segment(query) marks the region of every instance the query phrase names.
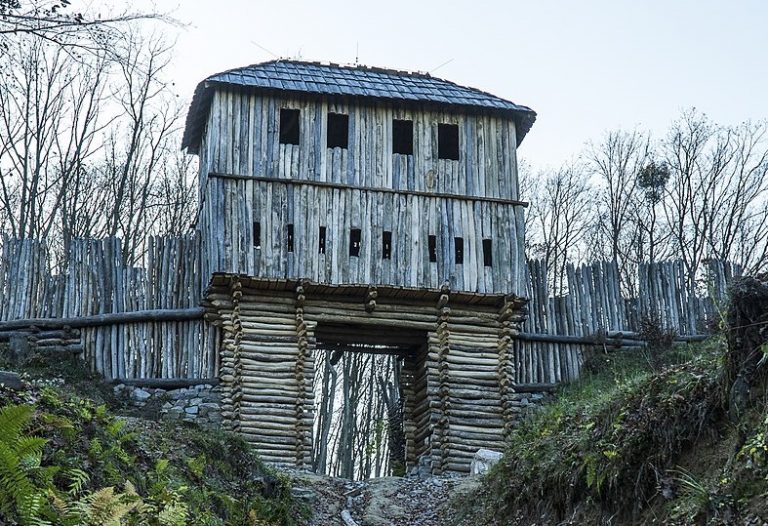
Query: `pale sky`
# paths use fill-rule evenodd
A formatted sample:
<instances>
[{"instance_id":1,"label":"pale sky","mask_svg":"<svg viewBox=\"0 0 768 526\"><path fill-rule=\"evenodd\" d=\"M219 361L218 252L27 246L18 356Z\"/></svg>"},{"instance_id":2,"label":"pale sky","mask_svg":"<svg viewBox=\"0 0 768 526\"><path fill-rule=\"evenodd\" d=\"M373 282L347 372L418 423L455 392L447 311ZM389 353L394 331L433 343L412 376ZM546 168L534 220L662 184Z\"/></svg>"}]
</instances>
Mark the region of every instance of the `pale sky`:
<instances>
[{"instance_id":1,"label":"pale sky","mask_svg":"<svg viewBox=\"0 0 768 526\"><path fill-rule=\"evenodd\" d=\"M768 0L554 0L462 1L440 0L340 1L182 0L174 15L190 26L180 31L172 70L180 96L190 98L196 84L213 73L275 58L270 52L278 56L353 64L357 52L361 64L399 69L425 71L460 84L476 87L534 109L539 116L519 153L536 167L555 166L577 155L587 140L598 140L607 129L639 127L660 135L683 108L694 106L719 122L731 124L768 117ZM178 4L157 0L157 9L166 10Z\"/></svg>"}]
</instances>

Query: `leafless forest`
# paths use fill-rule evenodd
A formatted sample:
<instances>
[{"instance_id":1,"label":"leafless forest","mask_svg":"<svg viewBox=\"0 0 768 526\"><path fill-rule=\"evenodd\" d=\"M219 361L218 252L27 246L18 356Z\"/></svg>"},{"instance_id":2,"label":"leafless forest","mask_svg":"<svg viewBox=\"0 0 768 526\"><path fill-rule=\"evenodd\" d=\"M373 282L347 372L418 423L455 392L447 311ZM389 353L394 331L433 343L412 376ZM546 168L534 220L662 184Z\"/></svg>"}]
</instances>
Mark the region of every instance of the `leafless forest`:
<instances>
[{"instance_id":1,"label":"leafless forest","mask_svg":"<svg viewBox=\"0 0 768 526\"><path fill-rule=\"evenodd\" d=\"M188 101L178 98L177 88L168 72L174 45L156 25L175 25L163 15L123 13L97 20L93 14L72 13L67 2L21 2L0 0L0 231L7 237L45 239L63 255L73 238L121 238L127 265L142 264L149 235L185 235L195 226L197 193L193 158L180 151L180 134ZM579 154L558 169L542 169L521 163L521 195L530 203L526 220L528 257L545 260L553 292L564 292L567 264L599 260L614 261L624 270L638 263L682 259L691 282L707 258L733 261L752 273L768 271L768 121L720 125L693 108L671 118L666 133L653 135L640 130L613 130L587 144ZM326 446L316 451L312 462L319 471L350 477L366 477L385 473L402 460L398 446L388 446L388 436L397 441L397 426L386 428L387 420L398 416L397 386L391 384L398 361L373 355L346 355L341 359L329 353L317 372L319 415L314 442ZM631 272L624 272L622 286L629 293L636 288Z\"/></svg>"}]
</instances>

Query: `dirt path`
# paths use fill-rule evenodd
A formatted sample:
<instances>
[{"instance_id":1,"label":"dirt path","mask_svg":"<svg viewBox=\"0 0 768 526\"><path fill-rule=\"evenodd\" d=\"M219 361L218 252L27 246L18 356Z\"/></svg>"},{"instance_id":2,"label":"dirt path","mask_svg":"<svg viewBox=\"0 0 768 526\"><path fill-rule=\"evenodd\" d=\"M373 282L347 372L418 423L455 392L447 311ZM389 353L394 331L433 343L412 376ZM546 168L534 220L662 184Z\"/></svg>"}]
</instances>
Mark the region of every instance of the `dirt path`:
<instances>
[{"instance_id":1,"label":"dirt path","mask_svg":"<svg viewBox=\"0 0 768 526\"><path fill-rule=\"evenodd\" d=\"M478 485L478 479L474 477L436 477L424 478L408 477L404 478L390 477L358 482L321 476L303 472L292 473L297 493L305 495L311 503L314 513L310 526L340 525L347 526L448 526L453 525L451 510L447 505L454 496L470 491Z\"/></svg>"}]
</instances>

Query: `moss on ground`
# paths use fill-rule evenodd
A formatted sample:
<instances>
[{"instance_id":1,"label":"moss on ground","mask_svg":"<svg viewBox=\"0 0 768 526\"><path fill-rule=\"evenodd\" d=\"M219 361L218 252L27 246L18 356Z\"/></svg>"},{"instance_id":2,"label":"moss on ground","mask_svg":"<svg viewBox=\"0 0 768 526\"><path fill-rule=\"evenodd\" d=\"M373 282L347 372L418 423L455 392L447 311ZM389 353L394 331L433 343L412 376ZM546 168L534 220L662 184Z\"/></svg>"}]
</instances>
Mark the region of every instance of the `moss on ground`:
<instances>
[{"instance_id":1,"label":"moss on ground","mask_svg":"<svg viewBox=\"0 0 768 526\"><path fill-rule=\"evenodd\" d=\"M524 422L512 437L504 458L487 477L479 492L460 502L458 509L466 510L456 524L761 524L766 518L766 499L768 495L768 411L764 400L754 405L740 425L742 439L727 419L723 385L724 342L717 338L703 344L676 350L663 368L653 369L636 357L613 355L605 366L562 390L558 397Z\"/></svg>"},{"instance_id":2,"label":"moss on ground","mask_svg":"<svg viewBox=\"0 0 768 526\"><path fill-rule=\"evenodd\" d=\"M119 405L100 379L67 364L51 364L48 360L36 358L22 367L22 372L34 385L23 392L0 388L0 421L5 427L0 433L7 448L0 447L0 524L28 524L267 525L291 525L300 523L307 514L306 507L292 499L290 481L263 464L252 449L239 437L230 433L203 430L194 425L162 423L115 415Z\"/></svg>"}]
</instances>

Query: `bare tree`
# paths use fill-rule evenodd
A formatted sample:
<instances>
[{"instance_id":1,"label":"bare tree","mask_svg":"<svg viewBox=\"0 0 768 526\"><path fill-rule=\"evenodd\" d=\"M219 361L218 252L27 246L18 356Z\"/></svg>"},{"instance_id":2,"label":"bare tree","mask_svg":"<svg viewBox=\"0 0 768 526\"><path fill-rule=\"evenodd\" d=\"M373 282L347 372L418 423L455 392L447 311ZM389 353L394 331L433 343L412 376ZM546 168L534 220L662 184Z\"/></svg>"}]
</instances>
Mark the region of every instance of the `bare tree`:
<instances>
[{"instance_id":1,"label":"bare tree","mask_svg":"<svg viewBox=\"0 0 768 526\"><path fill-rule=\"evenodd\" d=\"M703 260L707 258L731 259L754 270L764 269L766 264L766 251L765 240L768 235L768 216L766 212L768 158L767 123L746 123L736 127L720 126L713 123L704 115L691 109L674 122L664 143L665 160L670 169L670 179L662 205L674 245L674 253L683 260L690 280L694 278Z\"/></svg>"},{"instance_id":2,"label":"bare tree","mask_svg":"<svg viewBox=\"0 0 768 526\"><path fill-rule=\"evenodd\" d=\"M554 172L542 173L537 176L539 184L530 198L531 202L528 212L526 231L533 241L529 245L529 256L541 258L546 261L553 291L557 294L564 292L566 279L566 269L569 262L578 261L587 250L583 243L594 220L594 210L591 200L591 189L583 166L578 164L570 164Z\"/></svg>"},{"instance_id":3,"label":"bare tree","mask_svg":"<svg viewBox=\"0 0 768 526\"><path fill-rule=\"evenodd\" d=\"M649 156L650 140L648 136L637 131L627 132L619 130L607 133L599 144L588 144L585 156L588 170L596 176L596 207L595 222L593 231L594 241L591 246L595 258L613 261L619 268L623 287L628 290L633 289L631 265L643 257L636 252L639 229L637 209L638 201L637 174Z\"/></svg>"},{"instance_id":4,"label":"bare tree","mask_svg":"<svg viewBox=\"0 0 768 526\"><path fill-rule=\"evenodd\" d=\"M170 83L162 77L170 56L170 47L160 39L146 38L131 30L115 41L111 52L74 58L62 48L34 35L19 35L0 57L0 75L5 89L0 90L0 216L3 233L16 237L47 238L65 252L72 238L117 236L123 239L127 265L140 261L148 234L179 234L187 231L196 214L196 194L193 186L195 163L178 151L181 109Z\"/></svg>"},{"instance_id":5,"label":"bare tree","mask_svg":"<svg viewBox=\"0 0 768 526\"><path fill-rule=\"evenodd\" d=\"M636 262L646 262L653 263L668 254L668 246L669 238L667 226L660 221L659 214L659 207L662 202L670 174L669 169L665 163L658 164L652 161L640 169L637 175L637 187L640 194L639 200L635 209L636 222L638 229L635 244Z\"/></svg>"},{"instance_id":6,"label":"bare tree","mask_svg":"<svg viewBox=\"0 0 768 526\"><path fill-rule=\"evenodd\" d=\"M104 57L94 56L86 63L76 63L60 49L34 38L23 38L14 43L13 53L5 53L0 60L4 89L0 91L0 206L6 215L5 232L16 237L47 237L55 230L58 214L66 197L72 190L85 165L98 149L96 138L105 126L99 119L99 107L103 101L107 65Z\"/></svg>"},{"instance_id":7,"label":"bare tree","mask_svg":"<svg viewBox=\"0 0 768 526\"><path fill-rule=\"evenodd\" d=\"M179 25L168 13L144 12L126 10L115 12L102 5L99 11L91 5L87 12L73 8L71 0L0 0L0 52L20 37L31 36L60 48L75 57L94 53L101 55L112 51L111 45L116 37L120 37L126 30L139 21L154 20Z\"/></svg>"}]
</instances>

